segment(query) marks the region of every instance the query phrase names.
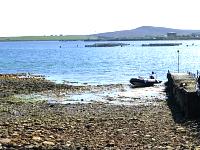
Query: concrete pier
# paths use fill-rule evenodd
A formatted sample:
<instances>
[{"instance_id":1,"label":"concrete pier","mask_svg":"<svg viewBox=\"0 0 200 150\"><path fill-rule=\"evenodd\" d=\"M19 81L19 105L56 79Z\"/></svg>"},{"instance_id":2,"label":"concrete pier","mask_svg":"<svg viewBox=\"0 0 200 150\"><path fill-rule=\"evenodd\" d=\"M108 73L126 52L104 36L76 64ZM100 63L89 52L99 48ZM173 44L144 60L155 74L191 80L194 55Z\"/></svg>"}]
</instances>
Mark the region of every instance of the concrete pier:
<instances>
[{"instance_id":1,"label":"concrete pier","mask_svg":"<svg viewBox=\"0 0 200 150\"><path fill-rule=\"evenodd\" d=\"M200 95L199 97L196 91L196 79L193 75L186 73L169 73L167 74L168 82L168 89L169 95L171 100L173 100L179 105L181 110L185 115L186 118L195 118L200 117Z\"/></svg>"}]
</instances>

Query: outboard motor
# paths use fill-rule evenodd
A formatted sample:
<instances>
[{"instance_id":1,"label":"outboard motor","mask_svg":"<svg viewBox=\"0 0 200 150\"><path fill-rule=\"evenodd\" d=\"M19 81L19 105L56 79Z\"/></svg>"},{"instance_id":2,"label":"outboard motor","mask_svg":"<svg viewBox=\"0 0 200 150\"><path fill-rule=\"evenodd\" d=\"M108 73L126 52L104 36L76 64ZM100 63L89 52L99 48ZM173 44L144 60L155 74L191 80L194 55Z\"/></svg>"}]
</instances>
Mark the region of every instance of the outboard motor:
<instances>
[{"instance_id":1,"label":"outboard motor","mask_svg":"<svg viewBox=\"0 0 200 150\"><path fill-rule=\"evenodd\" d=\"M197 79L196 90L198 96L200 96L200 75Z\"/></svg>"}]
</instances>

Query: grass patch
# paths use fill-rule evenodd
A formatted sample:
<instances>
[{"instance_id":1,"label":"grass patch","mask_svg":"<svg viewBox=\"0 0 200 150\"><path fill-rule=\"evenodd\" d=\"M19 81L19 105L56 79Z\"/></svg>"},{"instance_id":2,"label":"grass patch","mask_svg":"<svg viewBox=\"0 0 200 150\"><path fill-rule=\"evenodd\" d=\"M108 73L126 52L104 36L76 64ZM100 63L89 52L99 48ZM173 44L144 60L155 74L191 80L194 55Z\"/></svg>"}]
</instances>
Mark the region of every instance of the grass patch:
<instances>
[{"instance_id":1,"label":"grass patch","mask_svg":"<svg viewBox=\"0 0 200 150\"><path fill-rule=\"evenodd\" d=\"M40 99L36 99L35 97L35 99L30 97L31 98L26 98L25 96L24 99L22 95L22 97L19 97L14 95L12 96L7 97L3 98L0 98L0 102L2 103L6 103L12 105L12 104L19 105L26 103L35 104L39 103L43 103L47 101L41 99L40 101Z\"/></svg>"},{"instance_id":2,"label":"grass patch","mask_svg":"<svg viewBox=\"0 0 200 150\"><path fill-rule=\"evenodd\" d=\"M10 37L0 37L0 41L63 41L67 40L65 41L78 40L98 40L98 37L94 36L80 35L67 35L65 36L26 36Z\"/></svg>"}]
</instances>

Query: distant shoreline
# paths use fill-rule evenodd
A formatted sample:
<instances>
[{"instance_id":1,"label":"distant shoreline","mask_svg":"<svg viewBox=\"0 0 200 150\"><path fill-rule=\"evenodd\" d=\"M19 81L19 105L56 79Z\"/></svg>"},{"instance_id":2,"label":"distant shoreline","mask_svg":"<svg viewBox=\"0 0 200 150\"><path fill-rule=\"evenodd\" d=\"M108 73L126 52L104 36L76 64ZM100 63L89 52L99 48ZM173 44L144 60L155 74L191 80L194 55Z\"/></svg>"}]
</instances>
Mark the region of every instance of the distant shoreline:
<instances>
[{"instance_id":1,"label":"distant shoreline","mask_svg":"<svg viewBox=\"0 0 200 150\"><path fill-rule=\"evenodd\" d=\"M0 37L0 42L18 41L72 41L76 40L74 41L83 40L95 40L98 38L94 36L80 35L71 35L63 36L59 35L61 36L25 36L9 37Z\"/></svg>"},{"instance_id":2,"label":"distant shoreline","mask_svg":"<svg viewBox=\"0 0 200 150\"><path fill-rule=\"evenodd\" d=\"M149 38L144 37L126 38L112 38L102 37L86 35L68 35L66 36L27 36L9 37L0 37L0 42L9 42L26 41L64 41L62 42L67 41L156 41L161 40L163 41L168 40L172 41L177 40L200 40L200 38L177 37L172 39L170 38L164 37L166 38L160 37L147 37Z\"/></svg>"}]
</instances>

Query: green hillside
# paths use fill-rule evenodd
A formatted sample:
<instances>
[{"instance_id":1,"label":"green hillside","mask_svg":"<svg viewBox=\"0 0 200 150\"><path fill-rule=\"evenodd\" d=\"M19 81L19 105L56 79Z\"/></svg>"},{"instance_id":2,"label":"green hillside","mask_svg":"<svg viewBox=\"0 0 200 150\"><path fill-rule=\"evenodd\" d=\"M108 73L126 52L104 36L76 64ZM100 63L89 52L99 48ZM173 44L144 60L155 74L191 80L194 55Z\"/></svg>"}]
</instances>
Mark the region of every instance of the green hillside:
<instances>
[{"instance_id":1,"label":"green hillside","mask_svg":"<svg viewBox=\"0 0 200 150\"><path fill-rule=\"evenodd\" d=\"M10 37L0 37L0 41L52 41L67 40L97 40L98 38L97 36L93 36L81 35L69 35L65 36L26 36Z\"/></svg>"}]
</instances>

